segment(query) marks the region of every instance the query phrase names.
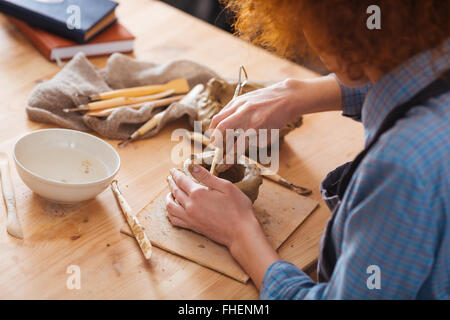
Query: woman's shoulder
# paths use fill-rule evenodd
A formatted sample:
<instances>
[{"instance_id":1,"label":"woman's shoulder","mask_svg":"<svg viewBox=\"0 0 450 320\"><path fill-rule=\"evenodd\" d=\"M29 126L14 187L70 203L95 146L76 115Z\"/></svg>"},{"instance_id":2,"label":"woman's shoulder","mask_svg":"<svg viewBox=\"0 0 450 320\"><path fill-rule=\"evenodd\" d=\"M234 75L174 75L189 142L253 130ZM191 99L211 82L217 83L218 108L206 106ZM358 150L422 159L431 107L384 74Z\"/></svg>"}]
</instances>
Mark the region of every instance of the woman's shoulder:
<instances>
[{"instance_id":1,"label":"woman's shoulder","mask_svg":"<svg viewBox=\"0 0 450 320\"><path fill-rule=\"evenodd\" d=\"M367 162L373 166L382 165L389 165L404 173L412 174L418 179L424 183L436 184L443 179L448 179L450 159L450 92L434 99L430 99L426 104L415 107L408 112L407 116L397 121L394 127L382 135L368 156Z\"/></svg>"}]
</instances>

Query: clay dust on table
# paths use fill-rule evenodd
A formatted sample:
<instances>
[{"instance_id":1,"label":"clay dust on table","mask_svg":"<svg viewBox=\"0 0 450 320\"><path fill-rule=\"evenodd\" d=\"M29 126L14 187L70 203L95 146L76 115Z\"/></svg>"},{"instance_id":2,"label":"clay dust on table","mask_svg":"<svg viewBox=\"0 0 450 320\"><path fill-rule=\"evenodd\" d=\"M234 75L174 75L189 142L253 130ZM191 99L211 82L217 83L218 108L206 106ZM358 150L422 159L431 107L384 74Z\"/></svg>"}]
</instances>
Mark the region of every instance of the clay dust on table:
<instances>
[{"instance_id":1,"label":"clay dust on table","mask_svg":"<svg viewBox=\"0 0 450 320\"><path fill-rule=\"evenodd\" d=\"M84 206L84 202L72 204L68 204L58 203L41 198L39 199L40 205L46 215L51 216L65 216L74 212L78 211Z\"/></svg>"}]
</instances>

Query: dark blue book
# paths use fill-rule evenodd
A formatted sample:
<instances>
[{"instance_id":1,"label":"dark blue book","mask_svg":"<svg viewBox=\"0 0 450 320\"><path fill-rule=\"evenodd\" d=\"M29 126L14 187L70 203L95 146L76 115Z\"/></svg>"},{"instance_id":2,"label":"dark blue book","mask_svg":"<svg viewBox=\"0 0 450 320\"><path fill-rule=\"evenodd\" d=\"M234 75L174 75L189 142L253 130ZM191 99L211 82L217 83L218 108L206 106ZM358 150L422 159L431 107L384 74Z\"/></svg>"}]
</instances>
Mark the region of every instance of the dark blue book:
<instances>
[{"instance_id":1,"label":"dark blue book","mask_svg":"<svg viewBox=\"0 0 450 320\"><path fill-rule=\"evenodd\" d=\"M73 40L79 43L85 43L116 21L115 12L118 3L108 0L0 0L0 11L34 26Z\"/></svg>"}]
</instances>

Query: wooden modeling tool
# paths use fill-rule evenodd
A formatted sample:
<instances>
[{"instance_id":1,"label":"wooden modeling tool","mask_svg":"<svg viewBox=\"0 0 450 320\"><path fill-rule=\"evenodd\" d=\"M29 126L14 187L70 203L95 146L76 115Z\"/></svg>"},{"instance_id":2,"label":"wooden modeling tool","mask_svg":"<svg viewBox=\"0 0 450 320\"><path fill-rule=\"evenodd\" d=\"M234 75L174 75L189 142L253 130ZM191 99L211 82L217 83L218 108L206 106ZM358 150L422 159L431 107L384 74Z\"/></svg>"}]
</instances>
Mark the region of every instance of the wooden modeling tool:
<instances>
[{"instance_id":1,"label":"wooden modeling tool","mask_svg":"<svg viewBox=\"0 0 450 320\"><path fill-rule=\"evenodd\" d=\"M215 153L211 164L210 171L211 174L214 175L216 174L216 172L215 168L219 160L222 153L223 153L222 149L218 148L216 148L215 151Z\"/></svg>"},{"instance_id":2,"label":"wooden modeling tool","mask_svg":"<svg viewBox=\"0 0 450 320\"><path fill-rule=\"evenodd\" d=\"M143 135L153 129L157 127L157 126L161 120L165 113L165 111L161 111L153 116L152 118L143 125L125 140L119 143L117 147L123 147L125 146L132 141L136 140L139 137Z\"/></svg>"},{"instance_id":3,"label":"wooden modeling tool","mask_svg":"<svg viewBox=\"0 0 450 320\"><path fill-rule=\"evenodd\" d=\"M233 100L242 93L242 91L243 87L247 84L248 80L248 75L243 65L240 65L239 70L238 77L238 81L232 100ZM215 168L219 160L220 156L223 152L221 148L216 147L214 157L211 164L210 171L211 174L215 175Z\"/></svg>"},{"instance_id":4,"label":"wooden modeling tool","mask_svg":"<svg viewBox=\"0 0 450 320\"><path fill-rule=\"evenodd\" d=\"M151 260L152 250L152 246L150 241L144 231L138 219L132 212L131 208L119 190L117 180L114 180L111 184L111 188L118 202L130 228L144 255L147 260Z\"/></svg>"},{"instance_id":5,"label":"wooden modeling tool","mask_svg":"<svg viewBox=\"0 0 450 320\"><path fill-rule=\"evenodd\" d=\"M157 100L147 102L128 105L126 107L134 109L140 109L144 104L149 103L149 105L153 106L153 108L161 107L169 105L174 102L180 101L184 96L185 95L179 95L171 97ZM102 110L98 111L90 111L85 114L85 115L89 116L98 117L105 117L109 116L112 112L118 109L124 107L122 106L117 106L119 107L115 107Z\"/></svg>"},{"instance_id":6,"label":"wooden modeling tool","mask_svg":"<svg viewBox=\"0 0 450 320\"><path fill-rule=\"evenodd\" d=\"M88 104L77 106L79 107L68 109L63 109L63 111L67 113L83 111L95 111L124 106L136 104L141 104L152 101L167 97L173 94L176 91L173 89L169 89L169 90L156 94L137 97L119 97L107 100L88 103Z\"/></svg>"},{"instance_id":7,"label":"wooden modeling tool","mask_svg":"<svg viewBox=\"0 0 450 320\"><path fill-rule=\"evenodd\" d=\"M190 88L187 79L183 78L179 78L168 82L164 84L143 86L122 89L101 93L89 96L89 101L94 101L105 100L120 97L135 97L149 95L162 92L168 90L173 89L175 94L183 94L188 92Z\"/></svg>"},{"instance_id":8,"label":"wooden modeling tool","mask_svg":"<svg viewBox=\"0 0 450 320\"><path fill-rule=\"evenodd\" d=\"M23 239L23 232L21 227L20 222L17 216L16 207L16 203L14 191L10 174L9 162L7 154L3 152L0 152L0 170L2 190L4 200L7 213L7 231L10 235L19 239Z\"/></svg>"},{"instance_id":9,"label":"wooden modeling tool","mask_svg":"<svg viewBox=\"0 0 450 320\"><path fill-rule=\"evenodd\" d=\"M161 112L156 114L137 130L133 133L125 140L119 143L117 147L125 147L129 143L135 140L151 130L157 127L165 113L165 111L161 111ZM204 88L202 84L198 84L186 95L178 103L189 105L195 98Z\"/></svg>"},{"instance_id":10,"label":"wooden modeling tool","mask_svg":"<svg viewBox=\"0 0 450 320\"><path fill-rule=\"evenodd\" d=\"M295 192L300 195L309 195L313 192L311 190L303 187L298 186L292 183L264 166L252 159L243 155L241 156L244 160L254 164L261 170L261 174L265 177ZM217 151L218 148L213 145L208 137L197 132L188 132L188 138L192 141L196 141L201 143L206 147Z\"/></svg>"}]
</instances>

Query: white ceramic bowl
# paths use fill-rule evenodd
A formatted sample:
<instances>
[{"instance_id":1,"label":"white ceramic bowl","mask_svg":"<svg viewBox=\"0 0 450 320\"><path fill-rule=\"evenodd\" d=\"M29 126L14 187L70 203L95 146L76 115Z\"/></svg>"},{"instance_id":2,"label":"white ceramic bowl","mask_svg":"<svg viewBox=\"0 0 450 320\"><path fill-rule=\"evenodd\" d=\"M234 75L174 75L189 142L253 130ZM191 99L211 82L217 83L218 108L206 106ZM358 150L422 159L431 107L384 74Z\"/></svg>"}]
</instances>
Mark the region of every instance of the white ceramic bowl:
<instances>
[{"instance_id":1,"label":"white ceramic bowl","mask_svg":"<svg viewBox=\"0 0 450 320\"><path fill-rule=\"evenodd\" d=\"M24 183L33 191L42 197L52 201L63 203L76 203L93 198L108 187L119 170L120 164L120 157L114 148L104 141L92 135L78 131L65 129L45 129L29 133L21 137L14 145L13 154L17 170Z\"/></svg>"}]
</instances>

